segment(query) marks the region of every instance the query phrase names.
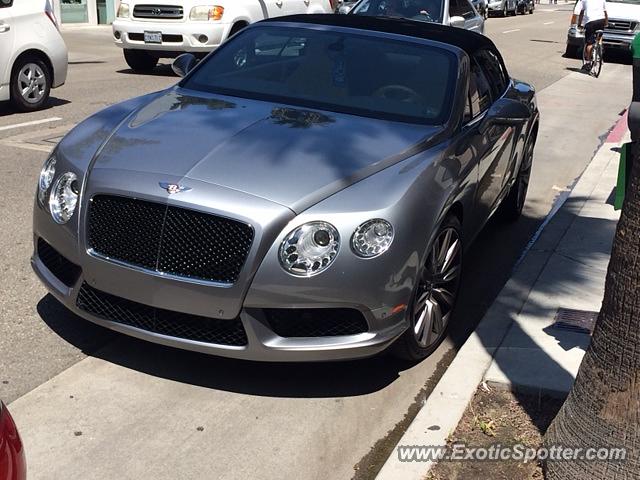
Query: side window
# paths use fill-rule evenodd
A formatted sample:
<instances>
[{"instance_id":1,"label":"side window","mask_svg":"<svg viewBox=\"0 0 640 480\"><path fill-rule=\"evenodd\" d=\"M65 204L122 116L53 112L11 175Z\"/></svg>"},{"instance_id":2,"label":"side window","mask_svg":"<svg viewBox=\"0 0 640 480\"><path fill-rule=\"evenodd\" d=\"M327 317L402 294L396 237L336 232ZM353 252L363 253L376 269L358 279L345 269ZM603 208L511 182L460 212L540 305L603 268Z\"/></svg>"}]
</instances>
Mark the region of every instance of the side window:
<instances>
[{"instance_id":1,"label":"side window","mask_svg":"<svg viewBox=\"0 0 640 480\"><path fill-rule=\"evenodd\" d=\"M508 85L508 77L501 61L495 54L489 50L482 50L475 55L475 58L486 75L490 84L493 98L496 99L503 95Z\"/></svg>"},{"instance_id":2,"label":"side window","mask_svg":"<svg viewBox=\"0 0 640 480\"><path fill-rule=\"evenodd\" d=\"M467 0L450 0L450 9L449 13L450 17L459 16L469 19L475 17L475 12L473 8Z\"/></svg>"},{"instance_id":3,"label":"side window","mask_svg":"<svg viewBox=\"0 0 640 480\"><path fill-rule=\"evenodd\" d=\"M469 93L471 106L471 112L472 118L474 118L486 111L491 106L491 96L490 87L486 77L476 62L472 62L470 74L470 89Z\"/></svg>"}]
</instances>

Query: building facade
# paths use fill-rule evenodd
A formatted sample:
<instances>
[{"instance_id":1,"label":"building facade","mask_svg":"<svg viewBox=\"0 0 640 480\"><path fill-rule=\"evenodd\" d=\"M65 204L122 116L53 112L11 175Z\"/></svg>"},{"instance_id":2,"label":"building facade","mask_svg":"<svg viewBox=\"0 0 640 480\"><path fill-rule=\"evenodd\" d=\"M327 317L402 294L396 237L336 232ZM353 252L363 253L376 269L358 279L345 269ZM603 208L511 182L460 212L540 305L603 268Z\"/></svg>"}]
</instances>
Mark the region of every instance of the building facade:
<instances>
[{"instance_id":1,"label":"building facade","mask_svg":"<svg viewBox=\"0 0 640 480\"><path fill-rule=\"evenodd\" d=\"M54 10L57 18L63 24L87 24L91 25L104 24L111 24L115 18L116 8L120 0L53 0Z\"/></svg>"}]
</instances>

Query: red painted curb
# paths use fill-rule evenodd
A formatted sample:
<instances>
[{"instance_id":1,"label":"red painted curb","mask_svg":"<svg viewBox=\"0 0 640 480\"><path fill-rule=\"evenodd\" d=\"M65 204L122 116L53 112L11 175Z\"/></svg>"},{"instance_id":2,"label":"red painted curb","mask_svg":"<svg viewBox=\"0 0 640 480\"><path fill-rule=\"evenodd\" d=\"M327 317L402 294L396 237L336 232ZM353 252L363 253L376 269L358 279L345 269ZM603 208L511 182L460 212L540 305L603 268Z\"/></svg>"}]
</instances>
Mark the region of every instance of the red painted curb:
<instances>
[{"instance_id":1,"label":"red painted curb","mask_svg":"<svg viewBox=\"0 0 640 480\"><path fill-rule=\"evenodd\" d=\"M626 110L613 128L609 133L606 140L607 143L620 143L628 129L627 124L628 110Z\"/></svg>"}]
</instances>

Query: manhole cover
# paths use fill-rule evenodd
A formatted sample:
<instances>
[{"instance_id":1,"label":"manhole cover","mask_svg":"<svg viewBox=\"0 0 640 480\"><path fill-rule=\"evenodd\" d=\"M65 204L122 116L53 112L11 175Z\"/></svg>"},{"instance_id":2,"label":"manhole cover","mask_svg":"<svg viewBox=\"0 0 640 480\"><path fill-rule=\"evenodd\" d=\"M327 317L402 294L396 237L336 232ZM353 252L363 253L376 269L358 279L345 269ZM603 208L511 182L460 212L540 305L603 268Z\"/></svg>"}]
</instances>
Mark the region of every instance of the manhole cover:
<instances>
[{"instance_id":1,"label":"manhole cover","mask_svg":"<svg viewBox=\"0 0 640 480\"><path fill-rule=\"evenodd\" d=\"M574 309L559 308L557 311L553 328L581 333L590 334L592 333L599 312L578 310Z\"/></svg>"}]
</instances>

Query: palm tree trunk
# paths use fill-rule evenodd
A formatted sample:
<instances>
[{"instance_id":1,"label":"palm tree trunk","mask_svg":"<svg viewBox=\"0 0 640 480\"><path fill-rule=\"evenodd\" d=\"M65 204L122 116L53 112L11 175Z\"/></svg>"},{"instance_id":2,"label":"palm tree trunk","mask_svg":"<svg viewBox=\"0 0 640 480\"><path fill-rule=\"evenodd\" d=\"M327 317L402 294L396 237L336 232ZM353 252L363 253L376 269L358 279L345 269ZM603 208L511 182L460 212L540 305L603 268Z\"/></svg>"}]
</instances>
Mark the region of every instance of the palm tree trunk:
<instances>
[{"instance_id":1,"label":"palm tree trunk","mask_svg":"<svg viewBox=\"0 0 640 480\"><path fill-rule=\"evenodd\" d=\"M617 227L607 274L603 303L590 344L568 397L543 439L546 446L604 447L627 448L625 462L590 461L547 461L544 472L547 480L584 480L588 479L619 480L640 479L640 217L640 143L634 142L631 147L634 160L622 212Z\"/></svg>"}]
</instances>

